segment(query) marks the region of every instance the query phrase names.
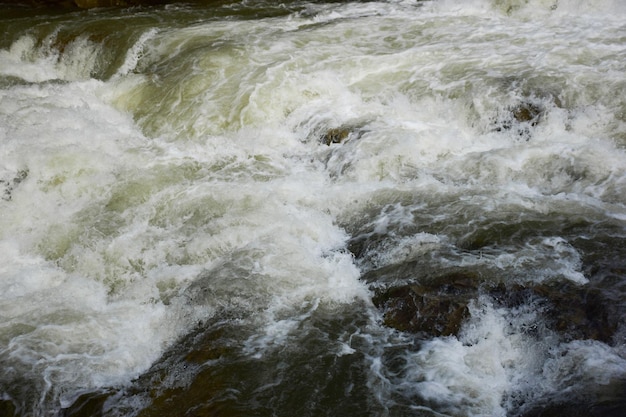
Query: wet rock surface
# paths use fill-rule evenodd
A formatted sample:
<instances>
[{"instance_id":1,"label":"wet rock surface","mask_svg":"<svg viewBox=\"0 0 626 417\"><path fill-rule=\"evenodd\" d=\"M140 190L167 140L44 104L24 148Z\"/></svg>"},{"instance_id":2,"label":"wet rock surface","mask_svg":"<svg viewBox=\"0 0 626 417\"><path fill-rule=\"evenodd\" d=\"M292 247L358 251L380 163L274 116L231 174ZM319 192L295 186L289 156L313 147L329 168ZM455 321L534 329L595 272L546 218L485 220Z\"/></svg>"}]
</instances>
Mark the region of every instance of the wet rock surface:
<instances>
[{"instance_id":1,"label":"wet rock surface","mask_svg":"<svg viewBox=\"0 0 626 417\"><path fill-rule=\"evenodd\" d=\"M564 341L589 339L602 341L610 344L619 325L619 313L613 311L600 290L568 282L544 284L485 284L476 273L468 272L455 272L424 283L415 283L378 290L373 299L374 303L383 313L384 324L397 330L429 337L457 335L464 322L469 316L468 305L480 295L488 295L494 302L496 306L512 309L531 304L542 313L549 328L561 335Z\"/></svg>"},{"instance_id":2,"label":"wet rock surface","mask_svg":"<svg viewBox=\"0 0 626 417\"><path fill-rule=\"evenodd\" d=\"M321 415L354 415L355 408L367 415L380 415L367 413L370 393L367 388L367 370L362 353L338 354L334 347L329 348L325 335L333 341L349 329L355 331L364 324L365 316L356 322L335 316L335 312L316 312L303 335L287 343L264 349L263 354L254 355L246 345L250 337L254 338L256 327L225 320L223 316L199 324L195 331L185 336L148 370L125 388L109 392L96 392L83 395L64 411L63 417L80 417L134 415L139 417L188 416L204 417L215 416L288 416L294 415L316 417ZM324 413L319 410L332 410L333 414ZM311 379L302 381L303 374Z\"/></svg>"},{"instance_id":3,"label":"wet rock surface","mask_svg":"<svg viewBox=\"0 0 626 417\"><path fill-rule=\"evenodd\" d=\"M193 416L225 416L238 415L235 408L231 408L229 401L221 397L231 388L238 385L237 375L221 375L218 367L214 366L217 362L232 360L233 348L233 337L223 325L217 323L209 326L203 331L198 331L185 337L179 344L185 348L169 352L147 372L134 381L132 386L126 390L87 393L76 399L73 404L63 410L62 417L98 417L112 415L111 406L115 407L113 413L131 414L135 412L133 403L127 406L117 404L115 396L120 394L136 399L137 403L146 404L138 415L142 417L155 416L179 416L188 415L193 406ZM107 399L112 403L107 406Z\"/></svg>"},{"instance_id":4,"label":"wet rock surface","mask_svg":"<svg viewBox=\"0 0 626 417\"><path fill-rule=\"evenodd\" d=\"M431 336L447 336L457 334L463 322L469 316L468 303L478 295L478 287L479 283L474 275L467 273L456 273L435 282L423 284L414 284L387 289L375 295L373 299L374 304L383 311L385 324L397 330Z\"/></svg>"},{"instance_id":5,"label":"wet rock surface","mask_svg":"<svg viewBox=\"0 0 626 417\"><path fill-rule=\"evenodd\" d=\"M4 400L0 400L0 415L3 416L8 417L12 417L17 416L16 411L17 411L15 406L12 401L6 399Z\"/></svg>"},{"instance_id":6,"label":"wet rock surface","mask_svg":"<svg viewBox=\"0 0 626 417\"><path fill-rule=\"evenodd\" d=\"M174 3L188 3L206 5L218 5L231 3L233 0L188 0L184 1L178 0L17 0L2 3L2 17L26 17L31 16L31 10L42 14L54 14L89 10L101 8L128 8L150 6L159 6Z\"/></svg>"},{"instance_id":7,"label":"wet rock surface","mask_svg":"<svg viewBox=\"0 0 626 417\"><path fill-rule=\"evenodd\" d=\"M589 288L568 282L551 284L533 285L528 287L516 286L506 291L503 295L504 306L512 308L530 300L540 306L550 328L558 332L565 341L590 339L597 340L610 344L614 334L618 327L617 317L612 313L610 305L599 290L593 287Z\"/></svg>"},{"instance_id":8,"label":"wet rock surface","mask_svg":"<svg viewBox=\"0 0 626 417\"><path fill-rule=\"evenodd\" d=\"M111 394L110 392L96 392L84 394L77 398L71 406L63 410L60 417L102 417L104 414L104 404Z\"/></svg>"},{"instance_id":9,"label":"wet rock surface","mask_svg":"<svg viewBox=\"0 0 626 417\"><path fill-rule=\"evenodd\" d=\"M339 128L332 128L327 131L321 136L320 141L328 146L332 144L340 143L347 139L350 133L350 128L341 127Z\"/></svg>"},{"instance_id":10,"label":"wet rock surface","mask_svg":"<svg viewBox=\"0 0 626 417\"><path fill-rule=\"evenodd\" d=\"M560 417L564 416L573 417L623 417L626 409L626 401L623 397L626 390L626 381L614 381L601 388L599 393L595 394L595 401L590 401L586 398L579 398L575 400L567 402L559 401L547 401L527 408L514 416L519 417Z\"/></svg>"},{"instance_id":11,"label":"wet rock surface","mask_svg":"<svg viewBox=\"0 0 626 417\"><path fill-rule=\"evenodd\" d=\"M81 8L86 9L102 7L126 7L148 5L158 5L168 3L172 3L172 1L162 0L74 0L77 6Z\"/></svg>"},{"instance_id":12,"label":"wet rock surface","mask_svg":"<svg viewBox=\"0 0 626 417\"><path fill-rule=\"evenodd\" d=\"M367 131L366 127L362 124L357 122L358 123L326 128L319 136L319 142L328 146L335 144L344 143L351 139L360 139Z\"/></svg>"},{"instance_id":13,"label":"wet rock surface","mask_svg":"<svg viewBox=\"0 0 626 417\"><path fill-rule=\"evenodd\" d=\"M18 0L11 2L16 5L31 7L58 7L73 8L77 7L85 9L103 7L124 7L141 6L158 5L172 3L193 3L216 4L228 3L230 0L189 0L185 1L175 0Z\"/></svg>"},{"instance_id":14,"label":"wet rock surface","mask_svg":"<svg viewBox=\"0 0 626 417\"><path fill-rule=\"evenodd\" d=\"M541 120L544 115L545 111L542 105L534 102L529 99L507 107L504 111L500 113L494 122L494 130L498 132L507 131L515 131L517 135L526 140L530 139L532 131Z\"/></svg>"}]
</instances>

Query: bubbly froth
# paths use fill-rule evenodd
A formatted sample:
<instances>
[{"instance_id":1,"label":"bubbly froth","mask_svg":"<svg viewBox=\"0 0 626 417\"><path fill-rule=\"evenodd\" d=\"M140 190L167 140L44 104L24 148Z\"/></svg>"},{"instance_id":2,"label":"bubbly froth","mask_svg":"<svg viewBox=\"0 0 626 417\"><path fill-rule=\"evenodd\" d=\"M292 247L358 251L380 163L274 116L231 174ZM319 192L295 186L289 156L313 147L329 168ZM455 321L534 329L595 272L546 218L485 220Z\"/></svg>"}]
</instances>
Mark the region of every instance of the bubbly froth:
<instances>
[{"instance_id":1,"label":"bubbly froth","mask_svg":"<svg viewBox=\"0 0 626 417\"><path fill-rule=\"evenodd\" d=\"M0 383L2 400L16 404L16 415L52 415L72 406L80 395L107 390L106 415L137 415L142 408L165 406L179 388L194 395L205 390L208 369L214 374L213 396L253 414L259 404L283 415L305 400L312 410L327 404L344 411L335 391L372 414L531 415L536 406L567 403L584 393L589 401L610 397L626 377L622 295L626 170L624 147L624 30L618 1L473 1L460 4L442 0L429 2L289 3L280 8L235 3L203 8L182 4L128 11L108 10L38 19L30 28L19 19L7 19L8 36L0 48ZM309 372L316 393L300 400L297 381ZM440 319L457 314L459 322L440 327Z\"/></svg>"}]
</instances>

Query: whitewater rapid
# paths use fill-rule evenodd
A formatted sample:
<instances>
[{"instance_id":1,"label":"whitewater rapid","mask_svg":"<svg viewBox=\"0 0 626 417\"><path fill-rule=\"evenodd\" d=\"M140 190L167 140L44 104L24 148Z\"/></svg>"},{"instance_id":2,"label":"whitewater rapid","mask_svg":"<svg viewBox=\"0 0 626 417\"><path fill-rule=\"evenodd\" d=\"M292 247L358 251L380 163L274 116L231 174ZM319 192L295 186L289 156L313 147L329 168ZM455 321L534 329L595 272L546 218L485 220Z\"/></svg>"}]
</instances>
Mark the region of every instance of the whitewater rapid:
<instances>
[{"instance_id":1,"label":"whitewater rapid","mask_svg":"<svg viewBox=\"0 0 626 417\"><path fill-rule=\"evenodd\" d=\"M228 2L211 6L173 4L150 8L105 9L1 20L5 29L0 54L0 401L14 415L55 416L74 404L82 394L107 392L103 415L137 415L158 403L156 392L194 387L208 368L221 376L238 375L250 385L216 389L215 398L237 398L234 408L250 414L295 415L303 401L311 414L501 416L530 415L544 405L610 402L609 412L623 412L626 375L624 276L626 196L626 7L621 1L440 1L348 2L288 2L282 6L260 2ZM435 282L461 272L481 281L456 334L422 336L388 326L385 313L372 299L389 288ZM610 336L581 333L577 326L553 326L544 287L561 286L571 293L598 294L608 310L585 318L590 323L609 322ZM193 365L184 352L202 351L189 337L216 326L224 330L230 353ZM506 303L493 294L498 286L538 289ZM342 140L328 140L331 131Z\"/></svg>"}]
</instances>

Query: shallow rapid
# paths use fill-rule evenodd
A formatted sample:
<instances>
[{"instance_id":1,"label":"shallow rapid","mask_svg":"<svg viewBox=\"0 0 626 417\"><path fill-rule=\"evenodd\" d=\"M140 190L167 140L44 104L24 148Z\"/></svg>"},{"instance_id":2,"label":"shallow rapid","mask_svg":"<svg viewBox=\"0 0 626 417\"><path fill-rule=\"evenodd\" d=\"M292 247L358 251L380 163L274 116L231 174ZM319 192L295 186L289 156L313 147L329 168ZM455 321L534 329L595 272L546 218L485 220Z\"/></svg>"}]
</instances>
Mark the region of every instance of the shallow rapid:
<instances>
[{"instance_id":1,"label":"shallow rapid","mask_svg":"<svg viewBox=\"0 0 626 417\"><path fill-rule=\"evenodd\" d=\"M436 416L622 416L626 411L626 17L626 5L617 0L519 0L332 2L293 0L174 3L155 6L0 13L3 34L0 38L0 415L7 416Z\"/></svg>"}]
</instances>

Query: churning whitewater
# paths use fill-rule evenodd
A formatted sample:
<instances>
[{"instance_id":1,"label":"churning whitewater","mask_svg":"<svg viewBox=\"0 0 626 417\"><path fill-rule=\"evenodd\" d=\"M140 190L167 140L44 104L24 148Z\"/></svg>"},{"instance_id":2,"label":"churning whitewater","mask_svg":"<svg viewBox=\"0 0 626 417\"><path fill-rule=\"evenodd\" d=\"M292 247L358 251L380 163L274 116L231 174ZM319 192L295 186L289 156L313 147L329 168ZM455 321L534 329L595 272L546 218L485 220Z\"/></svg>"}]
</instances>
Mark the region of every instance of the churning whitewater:
<instances>
[{"instance_id":1,"label":"churning whitewater","mask_svg":"<svg viewBox=\"0 0 626 417\"><path fill-rule=\"evenodd\" d=\"M0 415L5 416L525 416L623 416L626 408L626 4L618 0L560 0L384 1L358 2L222 0L124 8L30 10L1 3L0 72Z\"/></svg>"}]
</instances>

